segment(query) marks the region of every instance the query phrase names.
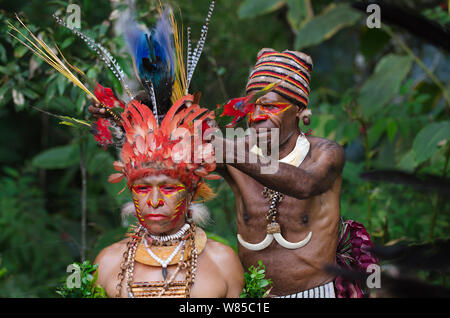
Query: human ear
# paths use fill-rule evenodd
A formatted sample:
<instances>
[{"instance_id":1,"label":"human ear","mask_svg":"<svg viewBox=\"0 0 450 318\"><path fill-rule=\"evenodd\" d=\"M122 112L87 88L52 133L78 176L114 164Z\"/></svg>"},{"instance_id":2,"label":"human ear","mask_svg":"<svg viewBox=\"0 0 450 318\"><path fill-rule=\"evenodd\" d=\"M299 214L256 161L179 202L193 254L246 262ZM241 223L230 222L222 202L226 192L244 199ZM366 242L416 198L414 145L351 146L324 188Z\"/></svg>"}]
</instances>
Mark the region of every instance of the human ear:
<instances>
[{"instance_id":1,"label":"human ear","mask_svg":"<svg viewBox=\"0 0 450 318\"><path fill-rule=\"evenodd\" d=\"M311 110L304 108L299 108L299 109L296 115L299 119L300 120L302 121L305 126L309 125L310 123Z\"/></svg>"}]
</instances>

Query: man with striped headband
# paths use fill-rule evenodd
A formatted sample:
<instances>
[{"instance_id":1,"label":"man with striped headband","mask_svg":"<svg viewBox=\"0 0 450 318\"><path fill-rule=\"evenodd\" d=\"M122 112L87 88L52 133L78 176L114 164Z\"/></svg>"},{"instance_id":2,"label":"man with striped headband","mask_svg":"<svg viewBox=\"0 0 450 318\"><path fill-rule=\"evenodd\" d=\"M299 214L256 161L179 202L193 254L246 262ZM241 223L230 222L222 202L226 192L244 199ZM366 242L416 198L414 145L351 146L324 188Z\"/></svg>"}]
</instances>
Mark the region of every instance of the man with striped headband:
<instances>
[{"instance_id":1,"label":"man with striped headband","mask_svg":"<svg viewBox=\"0 0 450 318\"><path fill-rule=\"evenodd\" d=\"M255 163L243 162L236 152L233 164L228 161L217 170L225 177L234 192L236 201L239 256L245 268L257 264L260 259L266 267L266 276L274 281L270 296L293 297L335 297L334 277L323 269L325 264L335 264L338 239L340 212L340 196L345 155L343 148L334 141L305 135L299 128L300 119L307 126L311 113L308 108L310 73L312 69L312 59L302 52L288 51L279 52L265 48L258 53L257 61L251 73L246 87L247 97L273 83L278 83L272 90L258 99L246 114L249 127L262 134L264 130L276 128L279 132L279 169L273 174L262 174L260 168L265 164L259 160ZM249 143L245 155L247 160L251 152L260 154L259 144L251 147ZM230 150L233 142L225 138L223 146Z\"/></svg>"}]
</instances>

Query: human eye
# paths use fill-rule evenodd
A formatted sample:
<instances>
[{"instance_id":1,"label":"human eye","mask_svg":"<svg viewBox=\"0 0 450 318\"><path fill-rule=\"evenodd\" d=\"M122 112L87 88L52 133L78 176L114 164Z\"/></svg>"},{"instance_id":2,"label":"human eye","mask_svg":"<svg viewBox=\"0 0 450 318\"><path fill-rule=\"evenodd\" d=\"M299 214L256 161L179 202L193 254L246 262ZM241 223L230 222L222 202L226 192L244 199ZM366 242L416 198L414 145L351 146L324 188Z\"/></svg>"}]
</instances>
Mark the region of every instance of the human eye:
<instances>
[{"instance_id":1,"label":"human eye","mask_svg":"<svg viewBox=\"0 0 450 318\"><path fill-rule=\"evenodd\" d=\"M145 185L137 185L133 186L134 193L135 192L141 194L149 193L151 190L151 186Z\"/></svg>"},{"instance_id":2,"label":"human eye","mask_svg":"<svg viewBox=\"0 0 450 318\"><path fill-rule=\"evenodd\" d=\"M159 187L161 188L159 189L162 189L172 191L176 190L176 187L172 185L164 185Z\"/></svg>"},{"instance_id":3,"label":"human eye","mask_svg":"<svg viewBox=\"0 0 450 318\"><path fill-rule=\"evenodd\" d=\"M168 184L163 184L165 185L161 185L160 188L161 191L166 194L170 194L173 193L178 192L184 189L184 187L180 185Z\"/></svg>"}]
</instances>

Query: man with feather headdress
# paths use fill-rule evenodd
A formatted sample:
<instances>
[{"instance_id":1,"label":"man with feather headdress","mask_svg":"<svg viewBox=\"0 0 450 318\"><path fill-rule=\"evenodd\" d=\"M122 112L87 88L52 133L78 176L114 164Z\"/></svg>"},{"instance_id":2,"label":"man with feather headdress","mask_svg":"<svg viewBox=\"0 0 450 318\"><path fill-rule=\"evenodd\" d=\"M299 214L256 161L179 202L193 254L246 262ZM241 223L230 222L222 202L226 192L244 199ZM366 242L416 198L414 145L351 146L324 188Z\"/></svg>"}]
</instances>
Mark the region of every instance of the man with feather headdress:
<instances>
[{"instance_id":1,"label":"man with feather headdress","mask_svg":"<svg viewBox=\"0 0 450 318\"><path fill-rule=\"evenodd\" d=\"M201 122L213 118L212 112L200 107L197 99L187 93L193 70L192 65L184 72L176 25L170 10L166 7L154 29L150 31L131 21L127 24L125 35L133 57L135 72L145 90L141 92L128 103L120 117L125 136L121 151L121 161L115 162L115 168L118 172L110 177L110 182L118 182L124 177L133 198L134 208L139 224L129 237L104 249L97 257L98 271L98 283L104 287L108 295L122 297L238 297L243 287L243 269L237 256L229 246L208 239L200 227L207 217L206 207L195 201L199 198L206 200L214 195L204 180L216 176L209 174L216 169L212 144L204 144L192 147L196 120ZM202 154L199 162L191 160L199 150ZM195 65L201 50L194 57ZM207 21L211 14L211 6Z\"/></svg>"},{"instance_id":2,"label":"man with feather headdress","mask_svg":"<svg viewBox=\"0 0 450 318\"><path fill-rule=\"evenodd\" d=\"M344 283L325 270L325 266L336 263L347 264L349 259L364 268L368 265L349 255L343 257L336 251L348 246L347 234L357 238L368 237L367 232L363 235L361 229L353 223L346 223L339 241L340 209L340 196L345 155L341 146L330 140L305 135L299 128L299 121L309 125L311 112L308 108L310 76L312 61L309 56L301 52L290 51L278 52L272 49L261 49L247 84L247 96L231 100L224 107L223 115L234 116L232 126L245 117L249 125L260 137L266 130L275 129L279 134L275 142L279 142L279 166L277 171L271 174L260 173L266 164L260 159L255 163L249 163L249 155L265 156L258 144L253 146L247 141L244 158L239 158L240 151L234 152L233 162L229 162L229 150L235 148L234 140L215 138L213 144L227 150L223 152L223 164L217 164L217 170L229 183L235 195L236 202L239 251L239 256L246 269L261 260L266 267L266 274L274 283L269 296L310 298L323 297L329 298L346 296L359 297L363 295L358 287L347 285L343 287ZM137 69L145 68L146 63L142 63ZM363 239L364 243L369 246L372 242Z\"/></svg>"},{"instance_id":3,"label":"man with feather headdress","mask_svg":"<svg viewBox=\"0 0 450 318\"><path fill-rule=\"evenodd\" d=\"M204 180L218 178L210 172L215 171L215 159L213 147L210 143L197 145L194 141L196 121L207 122L213 119L212 112L198 106L198 99L188 93L189 84L202 50L208 24L214 5L213 1L199 42L195 50L189 53L187 71L184 67L177 27L172 11L168 7L161 11L160 18L155 28L148 30L130 19L126 25L125 37L133 57L134 69L144 91L134 96L124 79L124 73L114 58L104 47L76 29L65 24L63 20L55 16L57 22L66 27L86 42L91 49L95 50L121 83L131 101L125 103L118 99L112 90L97 84L93 93L73 74L72 70L85 76L79 69L69 64L59 51L61 58L42 40L35 36L17 16L26 32L22 32L11 23L8 24L15 38L93 98L95 105L101 108L106 116L93 123L64 116L54 115L67 124L91 130L95 135L95 139L104 147L111 145L120 148L120 160L114 163L115 174L110 175L109 181L115 183L127 179L126 187L131 193L137 222L126 238L103 249L96 258L98 282L110 297L238 297L243 288L244 278L243 268L236 254L230 247L207 238L205 232L199 227L208 221L208 212L201 202L212 198L214 194ZM208 128L202 125L200 131Z\"/></svg>"}]
</instances>

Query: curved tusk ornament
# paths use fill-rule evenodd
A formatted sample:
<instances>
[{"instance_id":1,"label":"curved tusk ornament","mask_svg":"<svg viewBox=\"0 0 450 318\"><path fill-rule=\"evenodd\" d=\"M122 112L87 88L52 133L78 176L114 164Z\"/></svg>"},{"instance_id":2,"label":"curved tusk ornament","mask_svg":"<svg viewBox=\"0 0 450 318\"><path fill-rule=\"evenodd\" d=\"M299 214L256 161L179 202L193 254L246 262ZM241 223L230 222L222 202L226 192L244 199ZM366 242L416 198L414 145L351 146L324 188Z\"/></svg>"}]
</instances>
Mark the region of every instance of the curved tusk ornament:
<instances>
[{"instance_id":1,"label":"curved tusk ornament","mask_svg":"<svg viewBox=\"0 0 450 318\"><path fill-rule=\"evenodd\" d=\"M276 233L267 233L265 239L259 243L249 243L244 240L240 234L237 234L237 238L240 244L245 248L249 250L256 251L262 250L266 248L271 244L274 238L283 248L289 249L297 249L305 246L310 241L312 236L312 232L309 232L306 238L298 242L294 243L288 241L284 239L280 232Z\"/></svg>"},{"instance_id":2,"label":"curved tusk ornament","mask_svg":"<svg viewBox=\"0 0 450 318\"><path fill-rule=\"evenodd\" d=\"M276 241L283 247L287 249L297 249L302 247L306 245L310 240L312 236L312 232L309 232L309 233L306 238L298 242L294 243L288 241L284 239L281 233L274 233L273 235Z\"/></svg>"},{"instance_id":3,"label":"curved tusk ornament","mask_svg":"<svg viewBox=\"0 0 450 318\"><path fill-rule=\"evenodd\" d=\"M240 234L237 234L237 238L240 244L245 248L250 250L257 251L262 250L268 247L272 242L274 238L273 235L268 233L265 238L264 240L259 243L254 244L244 241Z\"/></svg>"}]
</instances>

